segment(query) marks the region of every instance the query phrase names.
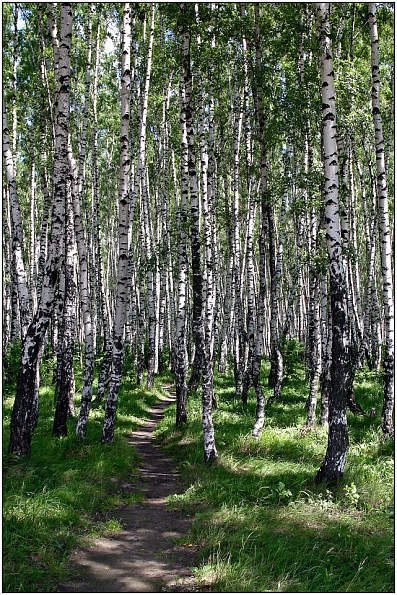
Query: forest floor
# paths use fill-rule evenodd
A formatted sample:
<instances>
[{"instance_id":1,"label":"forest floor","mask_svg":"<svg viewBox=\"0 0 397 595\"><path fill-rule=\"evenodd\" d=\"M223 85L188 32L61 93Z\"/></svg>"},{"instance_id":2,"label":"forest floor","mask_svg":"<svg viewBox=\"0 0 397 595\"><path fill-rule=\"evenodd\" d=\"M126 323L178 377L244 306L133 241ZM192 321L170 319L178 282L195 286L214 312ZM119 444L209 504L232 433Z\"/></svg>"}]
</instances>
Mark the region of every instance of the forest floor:
<instances>
[{"instance_id":1,"label":"forest floor","mask_svg":"<svg viewBox=\"0 0 397 595\"><path fill-rule=\"evenodd\" d=\"M287 360L285 380L281 397L266 413L264 431L259 440L252 437L256 403L255 392L250 388L246 407L236 398L233 375L215 373L214 386L218 407L213 413L218 459L210 468L203 461L201 406L201 394L190 395L188 405L188 424L175 428L175 405L168 408L155 433L168 454L179 461L179 471L189 486L182 494L170 496L169 503L183 511L195 511L192 527L188 534L189 543L199 547L201 560L194 574L201 592L394 592L394 440L385 439L380 428L380 416L382 405L382 385L377 373L362 369L356 374L355 394L367 415L348 414L350 446L344 478L336 486L317 485L314 479L327 447L327 429L318 425L307 433L304 428L307 412L305 405L308 389L302 360L293 355L291 362ZM272 392L267 383L270 364L265 361L262 370L262 384L266 400ZM368 414L372 408L376 408L376 418Z\"/></svg>"},{"instance_id":2,"label":"forest floor","mask_svg":"<svg viewBox=\"0 0 397 595\"><path fill-rule=\"evenodd\" d=\"M100 443L104 412L102 404L93 403L84 444L75 435L76 418L68 419L69 435L64 438L52 438L54 407L53 384L54 362L43 365L39 424L33 435L31 457L20 460L6 454L15 382L4 383L3 416L3 592L150 592L394 592L394 441L384 439L380 426L382 387L378 374L365 370L357 372L355 386L357 400L367 413L376 407L376 417L348 414L350 447L344 480L336 486L315 485L314 478L324 456L328 431L319 425L310 432L304 432L307 390L303 364L295 354L287 368L281 398L266 414L264 431L259 441L252 437L256 400L251 389L246 407L235 396L233 375L214 374L218 408L213 413L219 459L210 468L203 463L201 393L189 396L187 424L176 429L172 374L156 377L153 391L137 385L135 375L127 360L120 396L114 442L106 446ZM78 409L84 373L76 360L76 405ZM266 398L272 393L267 384L269 362L263 363L262 380ZM9 368L9 376L14 379L13 369Z\"/></svg>"},{"instance_id":3,"label":"forest floor","mask_svg":"<svg viewBox=\"0 0 397 595\"><path fill-rule=\"evenodd\" d=\"M116 535L97 539L88 547L75 552L72 558L73 573L77 575L75 579L58 586L58 592L159 592L163 591L182 592L192 591L193 586L191 569L196 559L196 548L188 547L182 541L191 524L190 516L167 506L167 497L182 491L179 475L175 468L175 462L165 456L159 445L153 443L153 432L163 416L164 409L174 401L175 395L164 398L152 408L149 421L139 430L133 433L129 441L137 451L142 460L138 469L137 479L123 480L120 486L124 492L140 493L144 499L135 505L126 505L112 512L112 517L118 520L124 529ZM172 387L164 387L166 391Z\"/></svg>"},{"instance_id":4,"label":"forest floor","mask_svg":"<svg viewBox=\"0 0 397 595\"><path fill-rule=\"evenodd\" d=\"M156 385L152 392L136 385L126 372L121 390L114 443L104 446L100 441L104 413L102 404L93 402L85 443L80 442L75 433L76 417L68 420L69 436L57 439L51 435L54 409L52 381L54 366L51 361L43 366L39 425L33 435L31 456L22 460L7 454L9 424L15 388L14 381L4 383L3 480L3 592L117 592L194 591L191 567L197 565L197 548L187 544L184 536L191 524L190 515L176 510L166 499L186 489L172 459L167 457L153 437L153 432L164 414L164 410L175 401L169 379L156 378ZM79 403L84 373L76 361L75 371L77 408Z\"/></svg>"}]
</instances>

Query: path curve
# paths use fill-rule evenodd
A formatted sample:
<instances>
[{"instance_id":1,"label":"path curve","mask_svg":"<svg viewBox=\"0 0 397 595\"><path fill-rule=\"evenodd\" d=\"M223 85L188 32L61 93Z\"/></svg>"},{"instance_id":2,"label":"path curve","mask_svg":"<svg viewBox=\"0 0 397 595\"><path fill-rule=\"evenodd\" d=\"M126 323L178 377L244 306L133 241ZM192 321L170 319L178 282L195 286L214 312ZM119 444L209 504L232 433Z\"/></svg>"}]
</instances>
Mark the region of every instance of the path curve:
<instances>
[{"instance_id":1,"label":"path curve","mask_svg":"<svg viewBox=\"0 0 397 595\"><path fill-rule=\"evenodd\" d=\"M78 579L59 585L56 592L105 592L109 593L126 592L183 592L194 591L194 582L190 568L197 564L197 553L195 549L176 544L175 540L183 537L190 528L191 518L186 514L166 507L166 497L173 493L178 493L178 474L175 469L176 463L165 456L160 446L153 442L153 431L161 420L166 407L173 403L175 399L170 386L163 386L172 394L160 401L152 408L149 422L131 435L129 441L137 450L142 459L139 469L139 478L131 482L123 482L122 487L124 491L142 492L145 497L141 503L124 506L111 515L119 520L125 528L115 536L96 539L90 547L79 550L72 558L72 563L79 575Z\"/></svg>"}]
</instances>

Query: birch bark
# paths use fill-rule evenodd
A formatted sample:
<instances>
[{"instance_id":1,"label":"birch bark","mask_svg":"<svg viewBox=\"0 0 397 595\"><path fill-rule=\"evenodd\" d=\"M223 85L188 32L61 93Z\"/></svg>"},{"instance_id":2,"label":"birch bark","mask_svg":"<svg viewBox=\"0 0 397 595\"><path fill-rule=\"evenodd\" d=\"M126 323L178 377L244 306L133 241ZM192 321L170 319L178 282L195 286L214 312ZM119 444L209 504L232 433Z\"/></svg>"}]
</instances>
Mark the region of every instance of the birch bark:
<instances>
[{"instance_id":1,"label":"birch bark","mask_svg":"<svg viewBox=\"0 0 397 595\"><path fill-rule=\"evenodd\" d=\"M68 176L66 186L66 227L64 236L65 270L64 293L61 297L63 303L60 324L62 328L60 335L61 339L57 354L59 369L56 388L57 400L53 426L53 436L67 436L68 432L67 425L67 419L70 403L74 403L74 382L73 361L75 330L75 295L76 291L74 280L74 234L73 211L70 176Z\"/></svg>"},{"instance_id":2,"label":"birch bark","mask_svg":"<svg viewBox=\"0 0 397 595\"><path fill-rule=\"evenodd\" d=\"M70 48L72 33L72 8L71 3L62 3L61 8L59 52L56 52L55 59L58 85L59 85L55 106L56 114L55 154L54 169L54 196L51 239L38 309L27 331L23 348L22 359L17 382L17 390L12 414L10 439L8 451L19 455L28 455L31 448L31 428L30 424L33 404L35 399L36 377L37 372L36 367L42 344L54 306L54 295L59 273L59 266L61 259L61 255L59 251L59 240L62 236L65 217L66 187L68 174L67 151L67 142L69 127L70 60Z\"/></svg>"},{"instance_id":3,"label":"birch bark","mask_svg":"<svg viewBox=\"0 0 397 595\"><path fill-rule=\"evenodd\" d=\"M187 265L186 249L187 207L189 186L188 171L188 146L186 126L186 95L185 91L186 61L189 50L189 34L183 30L182 35L182 47L183 63L180 84L180 93L181 109L180 114L181 136L181 193L179 207L177 262L178 262L177 299L175 350L176 411L176 424L187 422L187 385L186 380L188 365L186 346L186 321ZM181 12L184 6L181 5Z\"/></svg>"},{"instance_id":4,"label":"birch bark","mask_svg":"<svg viewBox=\"0 0 397 595\"><path fill-rule=\"evenodd\" d=\"M204 461L211 464L217 457L212 416L213 384L213 369L210 354L209 344L205 343L205 334L203 316L203 280L201 266L201 245L199 219L199 198L195 160L195 142L193 128L192 83L192 75L190 63L190 44L189 33L185 31L183 35L183 67L185 98L186 130L188 145L188 165L191 207L191 237L192 271L193 316L192 325L193 336L202 373L202 417L204 444Z\"/></svg>"},{"instance_id":5,"label":"birch bark","mask_svg":"<svg viewBox=\"0 0 397 595\"><path fill-rule=\"evenodd\" d=\"M383 301L385 332L385 352L383 364L384 380L384 399L382 413L382 429L385 434L390 435L394 433L392 416L394 405L394 308L392 270L392 259L390 228L387 179L385 163L385 156L383 130L380 106L380 80L378 34L376 15L376 3L368 3L368 10L371 38L372 91L372 110L375 132L377 182L376 186L378 206L378 218L380 241L381 263L383 287Z\"/></svg>"},{"instance_id":6,"label":"birch bark","mask_svg":"<svg viewBox=\"0 0 397 595\"><path fill-rule=\"evenodd\" d=\"M6 174L9 192L10 213L11 226L12 249L15 265L16 283L18 295L20 316L21 320L21 328L22 340L25 338L28 327L31 321L32 313L32 306L27 281L27 274L25 266L23 251L24 239L21 212L17 189L15 168L14 163L15 159L11 151L5 98L3 96L3 154L6 167Z\"/></svg>"},{"instance_id":7,"label":"birch bark","mask_svg":"<svg viewBox=\"0 0 397 595\"><path fill-rule=\"evenodd\" d=\"M125 3L123 9L123 19L121 37L121 67L122 71L121 88L121 116L120 139L120 185L119 208L119 260L117 286L116 308L113 332L113 344L112 365L109 392L106 403L104 424L102 435L102 443L113 442L118 397L122 377L123 355L123 334L128 302L128 256L129 186L130 157L129 153L130 85L131 28L130 30L131 15L130 3Z\"/></svg>"},{"instance_id":8,"label":"birch bark","mask_svg":"<svg viewBox=\"0 0 397 595\"><path fill-rule=\"evenodd\" d=\"M324 171L324 193L326 228L330 281L330 292L332 323L332 360L330 369L331 385L329 400L329 423L328 446L324 461L315 480L331 482L339 479L343 474L349 445L346 410L346 387L348 362L348 325L346 295L346 282L343 265L341 229L339 213L338 183L338 156L336 138L336 115L334 77L329 17L330 3L316 3L317 19L320 37L320 61L321 83L323 161Z\"/></svg>"}]
</instances>

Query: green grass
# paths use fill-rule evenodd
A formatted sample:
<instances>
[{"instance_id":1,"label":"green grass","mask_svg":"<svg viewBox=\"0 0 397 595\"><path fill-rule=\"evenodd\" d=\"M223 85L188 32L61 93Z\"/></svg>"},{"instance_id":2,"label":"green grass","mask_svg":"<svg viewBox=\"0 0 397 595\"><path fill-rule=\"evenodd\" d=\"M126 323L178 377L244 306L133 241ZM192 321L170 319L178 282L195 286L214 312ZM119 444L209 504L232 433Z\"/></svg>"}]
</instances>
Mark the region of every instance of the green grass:
<instances>
[{"instance_id":1,"label":"green grass","mask_svg":"<svg viewBox=\"0 0 397 595\"><path fill-rule=\"evenodd\" d=\"M214 416L219 461L209 469L203 463L200 396L189 398L189 423L182 428L175 429L175 407L169 409L157 432L158 439L178 461L187 485L184 492L169 499L169 505L195 511L195 519L186 543L201 546L202 561L195 573L201 591L242 592L288 591L303 592L390 592L394 590L393 541L393 442L384 439L379 428L382 396L382 389L375 374L365 371L357 373L356 396L364 409L377 408L377 418L349 415L350 447L344 481L333 489L314 485L313 479L325 453L327 438L326 429L319 427L305 435L300 432L306 417L304 405L307 393L303 370L292 366L281 398L267 414L263 436L257 441L250 436L256 411L253 391L245 408L235 398L232 376L216 376L216 391L219 407ZM72 551L95 537L118 532L121 526L112 516L112 511L122 504L138 502L140 494L123 494L118 481L137 471L137 456L125 438L148 416L150 407L162 393L161 384L173 382L170 376L158 377L153 393L135 386L133 374L126 374L120 394L118 416L114 444L103 446L100 442L104 413L101 406L94 406L90 416L86 441L82 443L74 435L75 420L69 420L69 437L60 439L51 436L54 411L51 366L43 368L39 425L34 434L31 457L20 461L4 453L3 466L3 592L50 592L70 576L69 559ZM3 453L7 452L10 417L15 385L4 385L3 414L4 418ZM81 371L76 363L76 403L78 407L82 385ZM268 366L264 364L262 381L265 388Z\"/></svg>"},{"instance_id":2,"label":"green grass","mask_svg":"<svg viewBox=\"0 0 397 595\"><path fill-rule=\"evenodd\" d=\"M178 459L188 487L183 494L170 498L170 506L196 510L195 520L187 541L202 547L203 559L196 572L201 591L224 592L390 592L394 591L393 504L393 443L383 438L380 428L382 390L375 375L367 371L357 373L356 398L367 412L373 407L377 408L377 418L349 415L350 447L344 480L332 489L315 485L313 480L325 454L327 439L326 429L319 427L303 436L301 430L306 418L305 402L308 388L305 384L303 370L298 368L289 377L280 399L266 416L263 434L259 440L252 439L251 432L255 417L255 396L251 389L246 409L234 399L233 377L217 375L215 385L219 408L213 413L219 461L209 469L203 462L200 395L189 398L189 422L185 427L176 429L174 425L174 408L169 409L157 432L157 436L169 453ZM265 364L263 383L265 388L268 368Z\"/></svg>"},{"instance_id":3,"label":"green grass","mask_svg":"<svg viewBox=\"0 0 397 595\"><path fill-rule=\"evenodd\" d=\"M137 470L138 457L126 438L148 415L149 410L161 393L161 379L156 380L156 388L152 393L136 386L127 378L122 383L114 442L105 446L100 443L104 414L102 406L93 406L87 428L87 439L82 443L75 435L76 418L68 421L69 436L65 438L52 438L52 426L54 413L53 390L51 385L52 367L47 365L43 370L40 394L40 414L38 426L33 436L31 457L21 460L7 455L9 424L15 387L12 383L4 384L3 407L3 592L54 592L57 584L69 576L68 563L72 550L93 538L120 531L120 524L111 517L111 511L122 504L131 503L139 499L139 494L122 493L119 481ZM82 373L76 364L76 406L81 401Z\"/></svg>"}]
</instances>

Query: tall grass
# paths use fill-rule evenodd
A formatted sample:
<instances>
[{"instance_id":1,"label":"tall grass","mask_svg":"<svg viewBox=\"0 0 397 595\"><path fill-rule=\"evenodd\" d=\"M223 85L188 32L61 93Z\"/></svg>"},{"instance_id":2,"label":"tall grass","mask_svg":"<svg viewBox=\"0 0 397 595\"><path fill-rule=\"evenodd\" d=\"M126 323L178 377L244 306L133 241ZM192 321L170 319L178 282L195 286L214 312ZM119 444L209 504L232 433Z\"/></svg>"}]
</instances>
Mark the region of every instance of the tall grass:
<instances>
[{"instance_id":1,"label":"tall grass","mask_svg":"<svg viewBox=\"0 0 397 595\"><path fill-rule=\"evenodd\" d=\"M358 400L366 412L376 406L377 418L349 415L350 448L344 481L332 488L314 485L314 477L324 457L327 441L327 431L319 426L307 434L301 431L306 418L305 402L308 392L302 367L296 364L284 387L282 397L267 414L262 437L258 441L251 436L256 406L254 393L250 391L248 405L244 408L234 397L233 378L219 374L214 381L219 408L213 414L219 458L217 464L209 468L204 465L203 460L199 394L189 399L189 424L175 429L173 408L168 411L157 432L158 438L172 455L178 458L188 486L184 493L170 498L170 505L198 511L188 541L202 546L203 560L196 572L201 591L236 592L264 592L268 591L303 592L388 592L394 591L393 504L393 443L383 438L380 427L382 392L377 376L367 371L358 373L355 387ZM269 370L266 364L263 369L263 386Z\"/></svg>"}]
</instances>

